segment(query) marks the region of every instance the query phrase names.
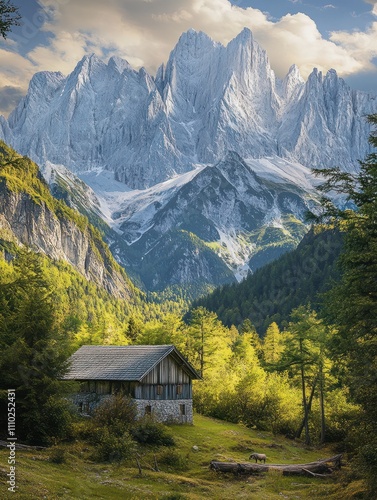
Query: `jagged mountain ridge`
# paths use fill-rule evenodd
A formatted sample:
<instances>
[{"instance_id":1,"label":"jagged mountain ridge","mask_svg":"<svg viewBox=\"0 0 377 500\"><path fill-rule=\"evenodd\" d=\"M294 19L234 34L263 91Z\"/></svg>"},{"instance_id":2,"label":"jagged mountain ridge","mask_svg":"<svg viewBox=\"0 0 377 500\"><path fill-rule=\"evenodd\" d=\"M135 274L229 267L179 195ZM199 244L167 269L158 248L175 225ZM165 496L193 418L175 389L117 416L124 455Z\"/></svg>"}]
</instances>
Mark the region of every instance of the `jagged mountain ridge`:
<instances>
[{"instance_id":1,"label":"jagged mountain ridge","mask_svg":"<svg viewBox=\"0 0 377 500\"><path fill-rule=\"evenodd\" d=\"M160 67L155 78L142 69L135 71L127 62L113 57L107 65L95 56L84 57L68 78L59 73L44 72L36 74L31 81L28 93L7 120L1 119L0 133L5 140L23 154L27 154L43 167L46 161L63 165L76 172L102 168L115 172L117 178L133 188L145 188L190 170L199 163L214 163L220 160L228 150L236 151L243 159L277 155L310 167L339 165L351 170L369 150L367 140L369 128L364 116L377 110L376 96L352 90L331 70L324 76L315 69L305 83L294 66L282 82L271 69L266 53L254 39L250 31L246 28L225 47L201 32L190 30L181 36L166 65Z\"/></svg>"},{"instance_id":2,"label":"jagged mountain ridge","mask_svg":"<svg viewBox=\"0 0 377 500\"><path fill-rule=\"evenodd\" d=\"M367 140L370 130L364 116L376 111L376 96L352 90L331 70L324 76L315 69L305 83L294 65L283 80L276 78L266 55L248 29L244 30L225 47L204 34L190 30L181 36L166 65L162 65L154 78L143 69L136 71L124 60L112 57L106 64L94 56L84 57L68 77L58 73L42 72L33 77L27 94L7 120L0 116L0 135L21 152L30 156L40 164L54 194L90 217L101 218L113 228L106 232L107 242L118 261L150 290L161 290L170 286L193 286L198 294L209 287L239 279L297 244L307 229L303 223L305 210L316 206L315 184L310 176L310 167L338 165L347 170L357 169L357 161L371 151ZM78 181L76 174L94 190Z\"/></svg>"}]
</instances>

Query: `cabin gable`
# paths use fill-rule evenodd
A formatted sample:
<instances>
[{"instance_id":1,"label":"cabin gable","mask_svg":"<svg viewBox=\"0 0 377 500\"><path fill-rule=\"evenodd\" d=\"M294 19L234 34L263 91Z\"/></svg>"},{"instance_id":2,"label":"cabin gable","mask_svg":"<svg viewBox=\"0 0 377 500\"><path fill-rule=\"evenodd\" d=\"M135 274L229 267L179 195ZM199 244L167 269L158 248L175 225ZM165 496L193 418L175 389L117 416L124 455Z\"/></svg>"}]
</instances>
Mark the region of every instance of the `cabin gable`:
<instances>
[{"instance_id":1,"label":"cabin gable","mask_svg":"<svg viewBox=\"0 0 377 500\"><path fill-rule=\"evenodd\" d=\"M178 365L177 361L171 356L167 356L150 371L136 386L134 395L135 399L173 400L186 399L192 399L192 385L190 377L183 367Z\"/></svg>"}]
</instances>

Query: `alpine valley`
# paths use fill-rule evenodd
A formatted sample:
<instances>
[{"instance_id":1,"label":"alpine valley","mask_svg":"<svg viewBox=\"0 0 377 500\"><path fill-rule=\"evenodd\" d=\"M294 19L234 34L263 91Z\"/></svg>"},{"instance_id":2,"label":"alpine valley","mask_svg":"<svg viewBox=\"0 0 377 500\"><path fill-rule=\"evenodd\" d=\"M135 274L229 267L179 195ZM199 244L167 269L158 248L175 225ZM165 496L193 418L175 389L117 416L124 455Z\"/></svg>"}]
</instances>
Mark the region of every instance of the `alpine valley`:
<instances>
[{"instance_id":1,"label":"alpine valley","mask_svg":"<svg viewBox=\"0 0 377 500\"><path fill-rule=\"evenodd\" d=\"M112 57L107 64L93 55L82 59L70 75L49 72L37 73L31 80L27 94L7 119L0 117L0 138L22 155L26 155L39 165L53 195L87 216L92 224L100 228L115 258L143 289L151 291L184 288L189 295L196 296L215 286L236 281L297 245L308 231L304 216L308 209L315 211L320 202L311 168L338 166L349 172L358 170L358 161L371 151L368 141L370 126L364 117L377 111L377 96L350 89L333 69L324 75L315 68L305 82L293 65L284 79L276 78L266 54L246 28L225 47L203 33L192 30L182 34L167 63L153 77L143 68L136 71L124 60ZM13 233L9 208L2 214ZM36 247L42 236L32 239Z\"/></svg>"}]
</instances>

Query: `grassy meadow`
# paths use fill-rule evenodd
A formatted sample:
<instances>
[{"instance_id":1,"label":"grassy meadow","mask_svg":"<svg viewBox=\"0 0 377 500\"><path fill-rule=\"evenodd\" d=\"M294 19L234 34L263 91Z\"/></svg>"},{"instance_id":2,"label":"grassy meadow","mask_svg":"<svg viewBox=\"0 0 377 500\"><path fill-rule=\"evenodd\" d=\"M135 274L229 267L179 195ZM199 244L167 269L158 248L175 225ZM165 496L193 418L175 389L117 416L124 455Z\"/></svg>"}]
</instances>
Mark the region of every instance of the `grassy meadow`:
<instances>
[{"instance_id":1,"label":"grassy meadow","mask_svg":"<svg viewBox=\"0 0 377 500\"><path fill-rule=\"evenodd\" d=\"M362 491L363 484L353 482L346 486L347 466L329 478L323 479L300 477L283 477L280 473L271 472L257 476L241 477L213 472L209 468L210 460L247 462L251 451L266 453L269 463L304 463L336 454L330 447L316 448L306 448L300 443L264 432L252 430L240 425L195 415L194 426L170 426L177 445L171 448L162 447L158 448L140 446L137 451L138 458L142 471L141 475L135 458L121 463L97 463L92 460L93 448L84 441L77 441L39 451L33 450L17 450L17 494L7 492L6 473L10 471L7 462L9 453L4 448L0 449L0 498L5 499L11 498L28 499L78 499L82 500L107 499L111 500L126 499L144 500L149 499L181 500L218 499L261 499L265 500L298 499L338 499L357 498L358 490ZM156 462L159 471L154 470Z\"/></svg>"}]
</instances>

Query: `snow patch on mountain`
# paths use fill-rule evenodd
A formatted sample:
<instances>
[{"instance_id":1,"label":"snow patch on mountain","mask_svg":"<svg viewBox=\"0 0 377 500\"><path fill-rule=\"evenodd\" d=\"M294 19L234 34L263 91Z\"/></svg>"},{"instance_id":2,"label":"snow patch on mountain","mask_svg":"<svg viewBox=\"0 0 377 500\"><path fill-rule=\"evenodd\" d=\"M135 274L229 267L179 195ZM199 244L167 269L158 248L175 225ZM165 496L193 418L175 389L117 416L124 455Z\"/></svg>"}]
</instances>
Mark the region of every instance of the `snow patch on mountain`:
<instances>
[{"instance_id":1,"label":"snow patch on mountain","mask_svg":"<svg viewBox=\"0 0 377 500\"><path fill-rule=\"evenodd\" d=\"M267 158L258 159L246 158L245 161L256 174L265 179L281 184L290 184L294 186L298 186L310 192L314 192L315 188L318 184L318 181L310 169L297 162L292 162L277 156L265 157Z\"/></svg>"}]
</instances>

